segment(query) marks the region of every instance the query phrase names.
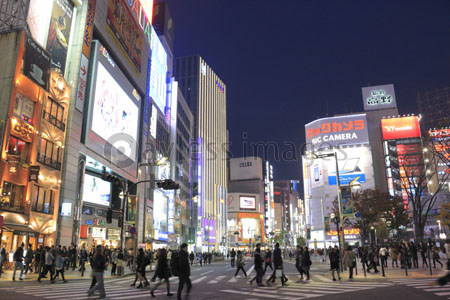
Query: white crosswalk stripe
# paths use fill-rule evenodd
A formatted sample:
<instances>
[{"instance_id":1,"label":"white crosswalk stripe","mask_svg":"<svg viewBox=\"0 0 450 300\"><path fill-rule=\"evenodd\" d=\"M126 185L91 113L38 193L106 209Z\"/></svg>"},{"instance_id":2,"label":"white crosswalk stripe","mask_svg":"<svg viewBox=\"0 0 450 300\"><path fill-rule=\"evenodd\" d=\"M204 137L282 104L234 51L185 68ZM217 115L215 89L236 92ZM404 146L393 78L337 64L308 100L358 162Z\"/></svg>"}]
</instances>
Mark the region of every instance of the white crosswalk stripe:
<instances>
[{"instance_id":1,"label":"white crosswalk stripe","mask_svg":"<svg viewBox=\"0 0 450 300\"><path fill-rule=\"evenodd\" d=\"M390 281L395 283L398 284L404 285L418 289L423 290L421 291L432 293L438 296L450 296L450 286L440 286L438 285L430 286L430 283L436 282L437 278L411 278L409 279L390 279ZM450 297L447 298L450 299Z\"/></svg>"},{"instance_id":2,"label":"white crosswalk stripe","mask_svg":"<svg viewBox=\"0 0 450 300\"><path fill-rule=\"evenodd\" d=\"M260 297L261 299L265 298L289 300L294 299L301 299L317 297L334 294L344 293L392 286L394 284L387 282L366 282L362 281L344 282L329 282L326 277L320 276L316 279L324 280L324 282L318 282L318 281L306 283L292 283L285 287L280 288L279 286L253 287L234 289L227 289L221 290L221 292L238 295Z\"/></svg>"}]
</instances>

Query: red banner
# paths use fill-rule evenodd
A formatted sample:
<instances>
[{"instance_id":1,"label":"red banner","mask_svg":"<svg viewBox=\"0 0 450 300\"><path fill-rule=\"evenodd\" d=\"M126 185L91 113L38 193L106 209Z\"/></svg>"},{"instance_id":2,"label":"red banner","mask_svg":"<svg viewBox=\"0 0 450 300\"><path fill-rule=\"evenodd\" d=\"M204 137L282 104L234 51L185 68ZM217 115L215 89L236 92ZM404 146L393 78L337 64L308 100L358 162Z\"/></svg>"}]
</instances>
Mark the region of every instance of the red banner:
<instances>
[{"instance_id":1,"label":"red banner","mask_svg":"<svg viewBox=\"0 0 450 300\"><path fill-rule=\"evenodd\" d=\"M382 119L381 123L383 138L385 140L389 140L398 139L419 137L421 136L420 131L420 127L418 117L414 116L409 117L394 118L386 119Z\"/></svg>"}]
</instances>

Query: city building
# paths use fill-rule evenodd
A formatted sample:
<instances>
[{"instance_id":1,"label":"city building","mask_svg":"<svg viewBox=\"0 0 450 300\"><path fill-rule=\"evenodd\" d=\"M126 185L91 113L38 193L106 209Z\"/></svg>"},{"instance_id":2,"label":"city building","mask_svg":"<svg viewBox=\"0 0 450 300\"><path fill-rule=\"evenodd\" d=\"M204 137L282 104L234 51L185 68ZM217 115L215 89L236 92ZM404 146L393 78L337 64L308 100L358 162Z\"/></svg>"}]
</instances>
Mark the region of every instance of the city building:
<instances>
[{"instance_id":1,"label":"city building","mask_svg":"<svg viewBox=\"0 0 450 300\"><path fill-rule=\"evenodd\" d=\"M426 131L430 129L446 127L450 126L450 87L444 87L442 88L428 91L420 93L418 93L417 97L418 113L422 116L421 123L422 130Z\"/></svg>"},{"instance_id":2,"label":"city building","mask_svg":"<svg viewBox=\"0 0 450 300\"><path fill-rule=\"evenodd\" d=\"M192 147L192 195L194 199L194 207L195 215L193 219L196 230L196 250L205 251L218 250L221 238L226 232L226 214L227 172L226 164L227 160L226 146L227 140L226 115L226 87L224 83L199 55L176 58L175 69L175 77L179 83L180 89L189 105L194 116L194 130Z\"/></svg>"},{"instance_id":3,"label":"city building","mask_svg":"<svg viewBox=\"0 0 450 300\"><path fill-rule=\"evenodd\" d=\"M254 245L255 240L265 244L267 237L267 229L265 215L265 210L266 204L264 175L265 165L262 159L258 157L242 157L238 158L230 158L229 163L229 179L227 205L227 219L228 223L226 235L221 239L225 247L228 241L230 247L236 247L245 248Z\"/></svg>"},{"instance_id":4,"label":"city building","mask_svg":"<svg viewBox=\"0 0 450 300\"><path fill-rule=\"evenodd\" d=\"M69 110L67 137L65 145L65 163L63 167L63 186L61 190L61 204L66 206L70 213L61 215L57 241L60 245L76 244L120 246L135 249L145 241L143 210L142 202L152 200L143 183L137 186L137 182L147 177L147 163L149 148L149 119L152 100L148 91L149 73L152 62L150 55L151 27L152 6L144 6L140 2L132 3L125 1L82 1L80 9L76 15L79 19L74 25L72 46L69 54L71 65L68 80L75 88ZM124 21L132 34L122 29ZM117 10L123 13L117 15ZM129 196L125 199L126 191Z\"/></svg>"},{"instance_id":5,"label":"city building","mask_svg":"<svg viewBox=\"0 0 450 300\"><path fill-rule=\"evenodd\" d=\"M295 246L297 238L299 237L298 218L298 209L299 195L297 187L298 183L297 181L285 180L275 180L274 183L274 234L275 240L287 246Z\"/></svg>"},{"instance_id":6,"label":"city building","mask_svg":"<svg viewBox=\"0 0 450 300\"><path fill-rule=\"evenodd\" d=\"M24 31L16 31L1 35L0 52L2 57L7 58L0 73L2 78L12 78L2 82L2 94L7 101L1 103L0 110L6 113L1 152L0 173L0 213L2 220L2 229L1 242L6 244L7 251L16 249L22 243L31 244L34 250L39 245L55 245L58 222L58 213L61 184L61 173L64 156L68 109L70 101L71 88L63 77L61 69L51 68L52 55L47 50L30 35Z\"/></svg>"}]
</instances>

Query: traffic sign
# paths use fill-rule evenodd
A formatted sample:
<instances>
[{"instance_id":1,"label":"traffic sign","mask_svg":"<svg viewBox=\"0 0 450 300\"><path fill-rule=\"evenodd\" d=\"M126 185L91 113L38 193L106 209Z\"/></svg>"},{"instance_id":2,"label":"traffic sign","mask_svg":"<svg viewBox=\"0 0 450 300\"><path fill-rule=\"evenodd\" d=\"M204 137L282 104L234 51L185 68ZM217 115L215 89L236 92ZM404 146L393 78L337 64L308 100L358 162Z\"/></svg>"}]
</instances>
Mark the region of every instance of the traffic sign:
<instances>
[{"instance_id":1,"label":"traffic sign","mask_svg":"<svg viewBox=\"0 0 450 300\"><path fill-rule=\"evenodd\" d=\"M130 234L135 235L137 230L135 226L131 226L129 230Z\"/></svg>"}]
</instances>

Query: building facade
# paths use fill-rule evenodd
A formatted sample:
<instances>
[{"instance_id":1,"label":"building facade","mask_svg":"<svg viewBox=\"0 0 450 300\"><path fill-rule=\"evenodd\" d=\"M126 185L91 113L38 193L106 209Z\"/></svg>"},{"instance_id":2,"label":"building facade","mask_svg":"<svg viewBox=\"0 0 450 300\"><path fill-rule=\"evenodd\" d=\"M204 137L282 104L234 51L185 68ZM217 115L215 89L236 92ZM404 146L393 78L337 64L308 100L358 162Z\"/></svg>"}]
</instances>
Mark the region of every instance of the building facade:
<instances>
[{"instance_id":1,"label":"building facade","mask_svg":"<svg viewBox=\"0 0 450 300\"><path fill-rule=\"evenodd\" d=\"M194 116L194 139L192 145L192 179L193 183L192 192L195 213L194 219L196 230L196 247L203 251L218 250L221 239L226 233L226 210L227 176L226 163L227 159L226 148L227 139L226 120L226 87L224 83L199 55L177 58L175 64L175 77L185 98L189 105Z\"/></svg>"}]
</instances>

